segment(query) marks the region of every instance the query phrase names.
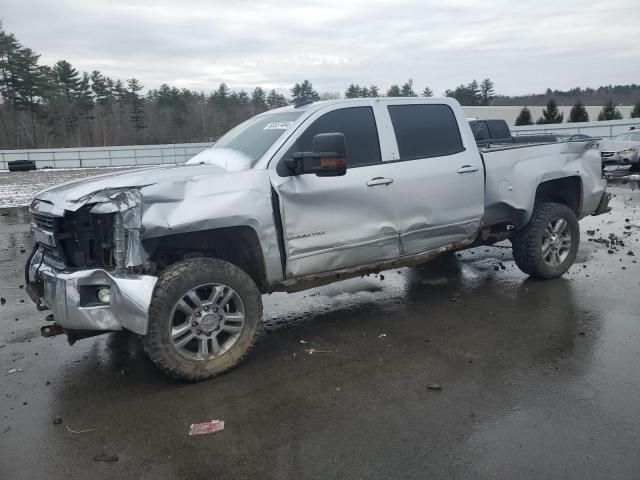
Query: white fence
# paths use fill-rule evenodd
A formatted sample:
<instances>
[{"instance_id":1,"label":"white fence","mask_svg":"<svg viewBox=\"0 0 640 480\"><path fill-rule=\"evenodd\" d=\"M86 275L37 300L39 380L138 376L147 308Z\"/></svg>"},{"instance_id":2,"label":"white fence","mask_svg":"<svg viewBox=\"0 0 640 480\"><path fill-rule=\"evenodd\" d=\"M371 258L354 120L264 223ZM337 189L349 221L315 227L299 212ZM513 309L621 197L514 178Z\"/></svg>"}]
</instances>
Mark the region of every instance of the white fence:
<instances>
[{"instance_id":1,"label":"white fence","mask_svg":"<svg viewBox=\"0 0 640 480\"><path fill-rule=\"evenodd\" d=\"M186 144L179 144L97 147L18 150L0 150L0 170L8 170L8 162L16 160L34 160L38 169L45 167L61 168L104 167L167 164L183 163L211 145L211 143L190 143Z\"/></svg>"},{"instance_id":2,"label":"white fence","mask_svg":"<svg viewBox=\"0 0 640 480\"><path fill-rule=\"evenodd\" d=\"M632 126L640 129L640 118L634 119L618 120L595 122L573 123L551 124L542 125L520 126L510 127L514 135L543 133L547 132L561 134L575 134L580 133L595 137L606 138L610 138L624 132L628 131Z\"/></svg>"}]
</instances>

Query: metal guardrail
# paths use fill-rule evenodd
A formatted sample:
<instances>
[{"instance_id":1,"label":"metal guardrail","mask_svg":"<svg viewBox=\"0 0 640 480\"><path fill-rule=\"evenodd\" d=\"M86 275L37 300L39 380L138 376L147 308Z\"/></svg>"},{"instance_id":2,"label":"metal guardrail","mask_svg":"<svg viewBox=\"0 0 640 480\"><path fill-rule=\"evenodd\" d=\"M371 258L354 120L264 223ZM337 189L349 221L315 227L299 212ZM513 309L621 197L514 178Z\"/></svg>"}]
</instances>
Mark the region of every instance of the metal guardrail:
<instances>
[{"instance_id":1,"label":"metal guardrail","mask_svg":"<svg viewBox=\"0 0 640 480\"><path fill-rule=\"evenodd\" d=\"M0 150L0 170L8 170L8 161L21 160L34 160L38 169L46 167L55 168L113 167L123 166L171 164L183 163L210 146L212 143L190 143L182 144L98 147L76 148L40 149L16 150Z\"/></svg>"},{"instance_id":2,"label":"metal guardrail","mask_svg":"<svg viewBox=\"0 0 640 480\"><path fill-rule=\"evenodd\" d=\"M552 124L510 127L514 135L547 133L568 134L584 134L595 137L606 138L611 138L621 133L628 131L632 126L640 129L640 118L636 119L632 119L605 121L574 123Z\"/></svg>"}]
</instances>

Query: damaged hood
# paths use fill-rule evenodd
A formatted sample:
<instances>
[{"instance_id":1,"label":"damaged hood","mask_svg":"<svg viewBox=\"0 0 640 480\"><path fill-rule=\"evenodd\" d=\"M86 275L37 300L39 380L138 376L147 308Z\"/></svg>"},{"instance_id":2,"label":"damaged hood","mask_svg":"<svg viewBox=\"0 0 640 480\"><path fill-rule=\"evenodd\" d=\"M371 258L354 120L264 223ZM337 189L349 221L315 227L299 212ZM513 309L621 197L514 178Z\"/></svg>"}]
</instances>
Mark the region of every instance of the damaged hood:
<instances>
[{"instance_id":1,"label":"damaged hood","mask_svg":"<svg viewBox=\"0 0 640 480\"><path fill-rule=\"evenodd\" d=\"M225 169L214 165L199 165L178 165L164 166L122 171L71 181L46 189L35 196L36 201L43 201L54 206L53 214L62 215L64 210L74 211L90 201L94 195L102 191L119 191L134 188L140 188L165 182L183 182L204 177L223 176L230 174Z\"/></svg>"}]
</instances>

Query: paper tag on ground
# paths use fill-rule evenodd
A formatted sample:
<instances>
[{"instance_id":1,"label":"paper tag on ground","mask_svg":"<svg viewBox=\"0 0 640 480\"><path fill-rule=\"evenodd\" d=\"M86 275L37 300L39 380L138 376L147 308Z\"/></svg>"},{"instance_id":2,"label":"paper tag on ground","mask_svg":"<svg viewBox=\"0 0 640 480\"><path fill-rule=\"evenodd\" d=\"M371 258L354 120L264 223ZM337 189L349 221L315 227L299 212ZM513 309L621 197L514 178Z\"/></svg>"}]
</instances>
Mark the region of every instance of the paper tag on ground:
<instances>
[{"instance_id":1,"label":"paper tag on ground","mask_svg":"<svg viewBox=\"0 0 640 480\"><path fill-rule=\"evenodd\" d=\"M189 436L195 435L199 435L212 433L224 430L224 420L212 420L204 423L191 424L189 431Z\"/></svg>"}]
</instances>

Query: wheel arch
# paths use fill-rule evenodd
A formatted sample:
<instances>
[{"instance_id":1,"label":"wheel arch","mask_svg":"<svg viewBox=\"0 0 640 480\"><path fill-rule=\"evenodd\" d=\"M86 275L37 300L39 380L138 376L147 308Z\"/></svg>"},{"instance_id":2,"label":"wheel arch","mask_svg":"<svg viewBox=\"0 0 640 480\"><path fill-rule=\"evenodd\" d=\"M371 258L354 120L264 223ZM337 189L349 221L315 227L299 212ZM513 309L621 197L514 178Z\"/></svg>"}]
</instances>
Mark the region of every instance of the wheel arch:
<instances>
[{"instance_id":1,"label":"wheel arch","mask_svg":"<svg viewBox=\"0 0 640 480\"><path fill-rule=\"evenodd\" d=\"M257 232L251 226L233 226L227 227L175 234L149 239L144 242L145 250L152 252L150 259L156 263L160 269L186 258L197 256L215 257L233 264L247 273L263 293L266 289L268 284L267 280L265 260Z\"/></svg>"},{"instance_id":2,"label":"wheel arch","mask_svg":"<svg viewBox=\"0 0 640 480\"><path fill-rule=\"evenodd\" d=\"M536 189L531 203L527 209L516 223L517 228L523 227L531 218L535 205L542 202L553 202L566 205L573 210L577 218L581 218L583 193L582 179L578 176L567 176L548 180L539 183Z\"/></svg>"}]
</instances>

